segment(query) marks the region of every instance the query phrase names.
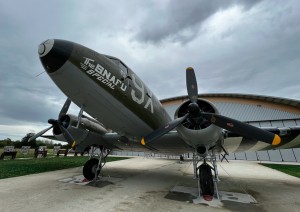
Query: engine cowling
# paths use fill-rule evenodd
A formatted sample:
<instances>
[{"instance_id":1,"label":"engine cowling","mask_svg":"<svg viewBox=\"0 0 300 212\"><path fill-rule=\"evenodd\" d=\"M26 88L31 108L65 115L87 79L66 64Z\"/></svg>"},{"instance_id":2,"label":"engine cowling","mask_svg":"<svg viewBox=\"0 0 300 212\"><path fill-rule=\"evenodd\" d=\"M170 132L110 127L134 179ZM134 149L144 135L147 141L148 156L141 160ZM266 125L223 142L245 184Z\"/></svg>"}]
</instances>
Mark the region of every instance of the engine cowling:
<instances>
[{"instance_id":1,"label":"engine cowling","mask_svg":"<svg viewBox=\"0 0 300 212\"><path fill-rule=\"evenodd\" d=\"M196 149L200 155L207 155L208 149L216 144L216 142L222 139L222 129L212 124L203 117L202 117L200 113L199 117L195 118L189 117L180 125L176 128L179 134L186 143ZM198 99L196 103L197 103L200 109L200 112L206 112L212 113L219 114L219 112L215 106L210 102L206 100L202 99ZM189 112L189 106L192 101L188 100L181 104L178 108L175 113L175 119L182 117Z\"/></svg>"},{"instance_id":2,"label":"engine cowling","mask_svg":"<svg viewBox=\"0 0 300 212\"><path fill-rule=\"evenodd\" d=\"M77 143L79 143L87 138L87 136L91 133L98 135L103 135L108 132L101 123L97 122L97 121L92 119L85 116L81 118L79 126L77 128L78 121L78 117L74 115L70 114L66 114L66 115L61 116L60 120L63 126L70 132ZM59 126L54 126L53 131L54 136L61 140L64 140L64 136L63 136Z\"/></svg>"}]
</instances>

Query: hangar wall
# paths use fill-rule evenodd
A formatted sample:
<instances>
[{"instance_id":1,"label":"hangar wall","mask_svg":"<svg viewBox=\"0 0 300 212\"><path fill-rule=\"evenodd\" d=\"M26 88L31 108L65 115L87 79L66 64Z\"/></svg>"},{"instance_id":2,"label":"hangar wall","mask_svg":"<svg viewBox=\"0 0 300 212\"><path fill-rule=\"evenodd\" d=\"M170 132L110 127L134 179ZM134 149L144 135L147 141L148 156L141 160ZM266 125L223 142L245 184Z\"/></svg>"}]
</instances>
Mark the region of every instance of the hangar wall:
<instances>
[{"instance_id":1,"label":"hangar wall","mask_svg":"<svg viewBox=\"0 0 300 212\"><path fill-rule=\"evenodd\" d=\"M300 148L297 148L293 149L285 149L277 150L259 151L253 152L233 153L229 154L226 158L229 160L239 160L260 161L264 161L285 162L293 162L300 163ZM150 153L138 152L116 151L112 151L111 155L126 156L130 156L151 157L156 157L161 158L159 157L174 159L179 159L179 155L170 155ZM191 154L186 153L184 158L188 158L192 159L192 154L190 153Z\"/></svg>"}]
</instances>

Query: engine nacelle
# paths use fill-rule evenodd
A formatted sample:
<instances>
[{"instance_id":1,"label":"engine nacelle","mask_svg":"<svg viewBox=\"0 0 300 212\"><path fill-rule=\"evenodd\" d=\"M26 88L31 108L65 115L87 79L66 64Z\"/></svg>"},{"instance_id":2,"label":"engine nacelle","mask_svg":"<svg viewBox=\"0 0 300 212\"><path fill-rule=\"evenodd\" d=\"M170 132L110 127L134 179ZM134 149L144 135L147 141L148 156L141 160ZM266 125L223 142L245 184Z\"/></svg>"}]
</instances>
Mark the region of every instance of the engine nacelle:
<instances>
[{"instance_id":1,"label":"engine nacelle","mask_svg":"<svg viewBox=\"0 0 300 212\"><path fill-rule=\"evenodd\" d=\"M207 120L202 117L198 117L196 122L188 118L180 125L177 128L178 133L187 144L195 148L199 155L203 156L207 155L208 149L216 144L216 142L222 139L222 129L212 124ZM205 112L219 114L217 108L210 102L206 100L202 99L198 99L197 102L201 112ZM188 100L180 105L178 109L176 110L174 119L182 117L188 113L188 107L191 102L192 101Z\"/></svg>"},{"instance_id":2,"label":"engine nacelle","mask_svg":"<svg viewBox=\"0 0 300 212\"><path fill-rule=\"evenodd\" d=\"M83 116L80 121L78 128L77 127L78 121L78 117L70 114L66 114L68 115L63 115L60 120L61 121L63 126L70 132L77 143L79 143L87 138L88 135L92 133L96 135L103 135L108 132L101 123L93 119ZM53 131L53 135L60 140L65 140L59 127L58 126L54 126Z\"/></svg>"}]
</instances>

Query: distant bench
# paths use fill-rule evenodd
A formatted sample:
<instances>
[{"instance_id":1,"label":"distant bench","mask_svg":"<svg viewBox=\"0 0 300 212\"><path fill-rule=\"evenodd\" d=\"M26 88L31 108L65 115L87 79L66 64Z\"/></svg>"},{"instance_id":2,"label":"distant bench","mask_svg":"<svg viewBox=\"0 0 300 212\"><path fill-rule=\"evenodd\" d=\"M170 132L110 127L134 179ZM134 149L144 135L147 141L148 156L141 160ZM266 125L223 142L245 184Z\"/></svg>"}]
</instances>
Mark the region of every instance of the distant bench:
<instances>
[{"instance_id":1,"label":"distant bench","mask_svg":"<svg viewBox=\"0 0 300 212\"><path fill-rule=\"evenodd\" d=\"M68 149L61 149L61 146L54 146L53 150L53 154L55 154L58 158L61 154L62 155L66 157L69 153L74 153L74 156L78 156L79 153L82 157L84 154L84 153L88 153L88 152L90 149L90 147L87 147L83 152L79 152L76 150L66 148Z\"/></svg>"},{"instance_id":2,"label":"distant bench","mask_svg":"<svg viewBox=\"0 0 300 212\"><path fill-rule=\"evenodd\" d=\"M16 157L17 152L14 147L15 146L5 146L4 148L4 152L1 154L0 159L1 160L3 160L5 156L11 156L11 158L13 161Z\"/></svg>"},{"instance_id":3,"label":"distant bench","mask_svg":"<svg viewBox=\"0 0 300 212\"><path fill-rule=\"evenodd\" d=\"M62 154L66 157L68 154L68 149L59 149L57 152L57 157L60 157L58 156Z\"/></svg>"},{"instance_id":4,"label":"distant bench","mask_svg":"<svg viewBox=\"0 0 300 212\"><path fill-rule=\"evenodd\" d=\"M34 158L43 157L44 159L47 155L47 146L41 146L37 148L36 147L34 154Z\"/></svg>"},{"instance_id":5,"label":"distant bench","mask_svg":"<svg viewBox=\"0 0 300 212\"><path fill-rule=\"evenodd\" d=\"M73 153L74 151L74 156L78 156L79 153L82 157L84 153L85 152L78 152L71 149L72 150L66 149L59 149L56 154L58 158L60 154L61 155L64 155L65 157L69 154L67 153Z\"/></svg>"},{"instance_id":6,"label":"distant bench","mask_svg":"<svg viewBox=\"0 0 300 212\"><path fill-rule=\"evenodd\" d=\"M22 146L20 150L20 151L23 155L27 155L29 153L31 146Z\"/></svg>"},{"instance_id":7,"label":"distant bench","mask_svg":"<svg viewBox=\"0 0 300 212\"><path fill-rule=\"evenodd\" d=\"M53 150L53 154L56 154L57 158L58 157L61 155L67 156L68 152L68 149L61 149L61 146L54 146Z\"/></svg>"}]
</instances>

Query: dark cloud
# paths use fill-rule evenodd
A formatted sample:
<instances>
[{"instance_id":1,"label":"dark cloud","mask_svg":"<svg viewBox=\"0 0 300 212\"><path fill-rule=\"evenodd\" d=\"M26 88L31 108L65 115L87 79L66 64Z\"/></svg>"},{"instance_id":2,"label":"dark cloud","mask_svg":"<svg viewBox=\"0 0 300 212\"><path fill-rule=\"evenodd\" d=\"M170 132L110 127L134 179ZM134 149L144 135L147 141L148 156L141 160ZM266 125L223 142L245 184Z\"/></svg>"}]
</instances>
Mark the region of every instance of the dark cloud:
<instances>
[{"instance_id":1,"label":"dark cloud","mask_svg":"<svg viewBox=\"0 0 300 212\"><path fill-rule=\"evenodd\" d=\"M138 28L140 29L136 35L137 39L142 42L158 43L168 39L175 42L186 43L194 39L197 35L202 23L215 13L220 10L224 10L235 5L241 5L247 10L261 0L247 1L249 0L229 0L221 1L213 0L209 1L205 0L192 0L187 2L179 0L169 1L163 8L155 5L149 10L146 16Z\"/></svg>"},{"instance_id":2,"label":"dark cloud","mask_svg":"<svg viewBox=\"0 0 300 212\"><path fill-rule=\"evenodd\" d=\"M191 66L195 67L200 93L220 93L225 92L252 93L293 98L300 98L297 92L300 88L299 82L300 48L299 36L300 32L300 5L298 1L289 0L282 4L280 0L249 1L245 0L204 1L199 0L183 1L141 1L137 0L123 1L63 1L55 0L48 4L35 0L14 0L10 1L0 1L0 124L0 138L18 136L28 130L27 126L35 127L36 131L41 130L46 126L48 118L56 118L66 98L46 74L34 77L43 71L37 53L37 45L48 38L59 38L73 41L84 45L99 52L119 57L143 80L158 98L166 98L186 94L185 75L185 68ZM237 8L229 19L225 19L231 9ZM76 114L79 108L71 107L71 112ZM10 129L18 125L18 134Z\"/></svg>"},{"instance_id":3,"label":"dark cloud","mask_svg":"<svg viewBox=\"0 0 300 212\"><path fill-rule=\"evenodd\" d=\"M45 4L45 2L35 1L30 1L26 2L17 0L6 2L0 0L0 24L1 28L0 45L0 140L8 134L2 131L6 129L11 129L11 136L15 139L19 139L20 132L17 132L21 125L39 125L44 122L47 125L48 118L56 118L61 106L59 103L63 104L63 100L64 96L45 73L37 78L36 75L44 71L40 63L37 52L38 44L44 40L53 37L67 37L64 31L66 31L65 22L68 22L70 14L65 12L72 7L58 1L54 1L50 4ZM14 129L9 126L19 125ZM21 127L25 135L24 129L29 129ZM13 137L18 133L18 138Z\"/></svg>"}]
</instances>

